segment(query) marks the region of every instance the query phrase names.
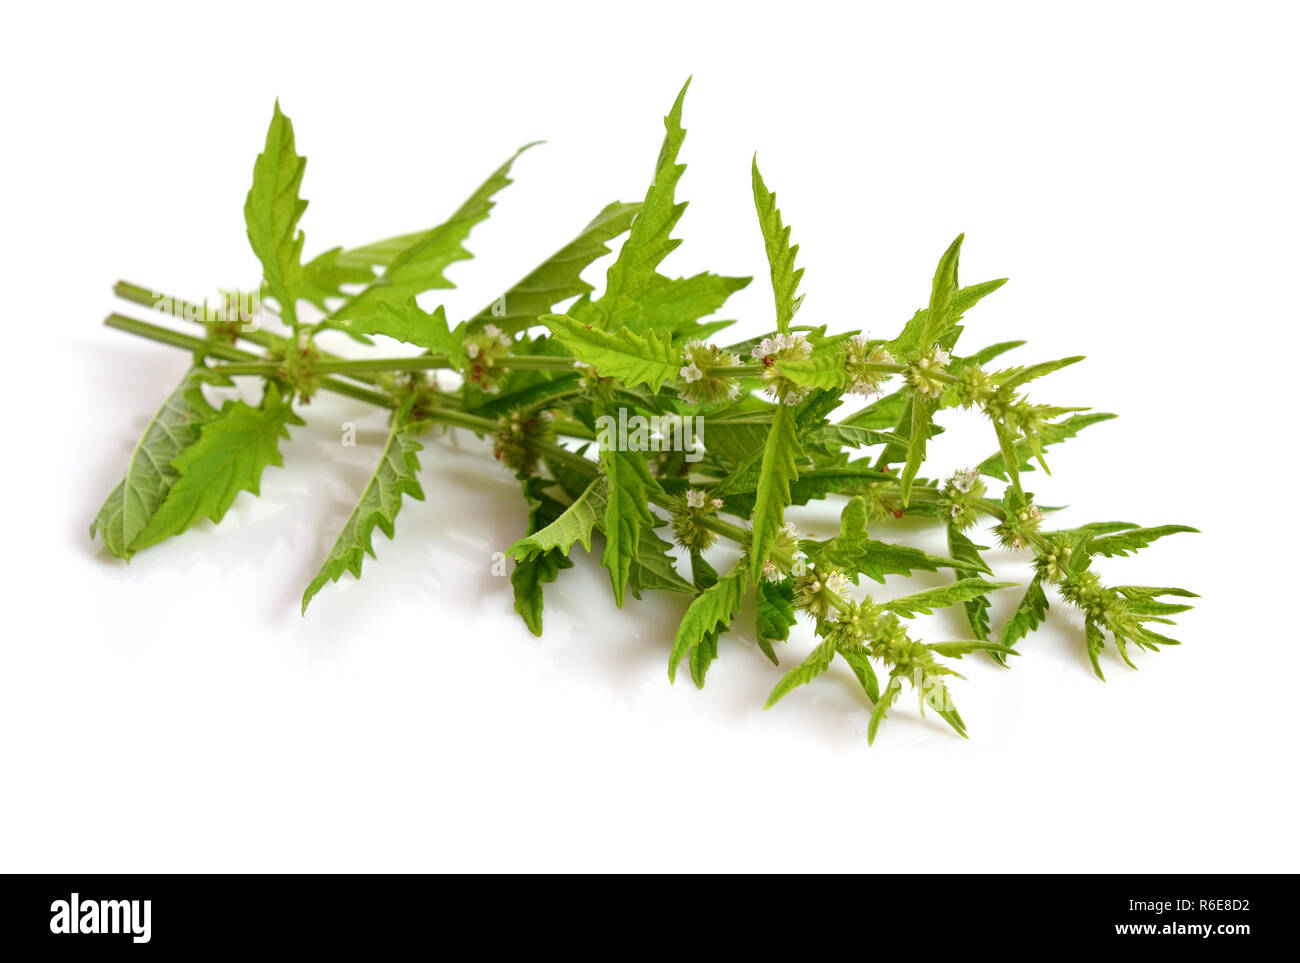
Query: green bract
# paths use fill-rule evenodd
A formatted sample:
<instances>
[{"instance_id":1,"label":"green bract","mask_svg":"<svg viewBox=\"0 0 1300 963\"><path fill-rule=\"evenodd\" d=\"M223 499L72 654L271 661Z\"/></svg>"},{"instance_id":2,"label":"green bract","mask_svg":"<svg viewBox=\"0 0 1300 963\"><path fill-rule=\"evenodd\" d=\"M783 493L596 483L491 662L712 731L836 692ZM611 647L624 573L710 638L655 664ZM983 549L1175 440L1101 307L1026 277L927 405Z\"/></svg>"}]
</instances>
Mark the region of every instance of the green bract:
<instances>
[{"instance_id":1,"label":"green bract","mask_svg":"<svg viewBox=\"0 0 1300 963\"><path fill-rule=\"evenodd\" d=\"M390 431L370 480L302 598L302 606L346 571L359 578L376 526L391 538L404 497L424 498L419 478L422 433L459 427L490 441L493 454L519 481L528 512L527 530L507 550L516 609L532 633L541 635L544 587L570 567L575 544L590 552L597 539L617 605L653 589L683 596L680 629L665 643L670 681L684 661L701 688L724 635L752 599L754 642L772 663L802 611L820 642L772 688L766 707L846 662L870 707L869 739L906 684L960 735L966 726L952 702L950 660L983 651L1002 664L1042 622L1054 597L1083 613L1083 643L1098 676L1108 641L1130 666L1134 652L1175 643L1154 629L1188 607L1184 588L1108 585L1095 563L1141 550L1160 538L1194 528L1107 522L1056 530L1021 481L1026 472L1048 469L1044 450L1113 415L1029 400L1029 384L1082 358L998 368L992 362L1024 342L1006 342L967 352L961 342L967 312L1004 283L1001 279L964 286L959 282L960 236L943 252L924 306L889 341L794 322L803 299L797 245L754 161L749 175L774 298L760 336L729 343L714 313L751 279L703 273L678 279L659 273L661 261L682 242L671 236L686 205L677 200L685 87L670 109L652 183L641 203L611 202L570 241L476 315L451 323L443 306L421 307L416 297L453 286L444 270L471 255L464 245L475 225L488 217L520 151L498 168L445 223L353 248L334 247L304 263L300 189L307 161L295 153L293 126L277 102L244 209L248 236L263 270L261 297L276 304L281 334L242 325L227 297L218 315L169 298L169 314L203 324L193 335L113 314L108 325L190 350L192 365L146 427L125 472L90 528L122 560L207 518L218 523L244 491L256 496L265 467L282 465L281 443L302 420L295 410L321 389L390 410ZM988 418L989 458L946 479L923 476L928 444L945 409L976 409ZM1034 574L1008 619L994 630L989 595L1015 584L996 580L972 534L982 522L1005 549L1028 553ZM870 535L870 526L904 514L930 520L946 531L948 558ZM821 540L801 537L786 509L829 497L844 499L839 534ZM423 351L406 357L339 358L316 344L330 330L368 346L380 334ZM951 605L964 609L970 638L926 644L908 620ZM861 580L945 570L947 583L890 599L864 594ZM205 393L238 377L261 380L260 402L213 403ZM580 274L622 238L600 294ZM117 294L138 304L157 307L149 289L121 283ZM429 373L440 368L461 376L456 390L442 390ZM732 560L719 570L707 556L729 544ZM868 404L836 416L847 396Z\"/></svg>"}]
</instances>

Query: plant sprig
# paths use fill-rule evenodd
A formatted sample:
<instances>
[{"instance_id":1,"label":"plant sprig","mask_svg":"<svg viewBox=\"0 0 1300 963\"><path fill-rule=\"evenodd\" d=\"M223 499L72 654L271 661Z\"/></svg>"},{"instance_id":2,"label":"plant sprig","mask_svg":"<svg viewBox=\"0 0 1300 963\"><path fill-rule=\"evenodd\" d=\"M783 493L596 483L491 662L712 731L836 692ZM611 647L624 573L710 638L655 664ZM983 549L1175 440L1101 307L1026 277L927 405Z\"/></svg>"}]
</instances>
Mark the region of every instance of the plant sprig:
<instances>
[{"instance_id":1,"label":"plant sprig","mask_svg":"<svg viewBox=\"0 0 1300 963\"><path fill-rule=\"evenodd\" d=\"M193 361L154 415L90 530L124 560L206 518L218 523L236 500L258 494L264 469L282 464L281 446L316 392L324 390L389 410L390 432L358 502L302 598L302 608L346 571L359 578L376 528L392 539L404 498L422 499L419 437L435 430L464 429L491 441L493 456L518 480L528 512L527 529L508 550L516 609L532 633L541 635L545 586L557 583L578 544L590 552L598 541L617 605L652 589L685 596L683 619L667 652L670 681L684 663L699 687L748 598L755 601L755 645L774 664L800 613L809 619L819 643L775 683L766 708L845 661L870 705L869 741L908 682L927 706L963 737L967 729L951 698L952 660L981 651L1003 664L1043 622L1053 597L1084 614L1084 646L1099 678L1107 641L1130 666L1135 652L1177 643L1159 631L1196 596L1182 588L1104 584L1094 565L1194 528L1107 522L1051 531L1021 476L1047 466L1045 451L1112 415L1029 399L1029 385L1082 357L1006 367L991 364L1021 340L958 353L966 314L1005 282L959 283L961 235L941 255L925 305L889 340L794 322L803 300L798 248L754 157L749 175L774 298L766 334L720 347L714 337L733 322L711 319L749 277L663 275L658 266L681 242L672 235L687 204L677 201L685 86L665 118L665 137L649 189L640 203L610 202L567 243L476 315L452 324L443 305L427 311L416 299L452 285L444 270L471 255L464 245L474 227L488 217L523 148L493 172L445 223L353 248L333 247L304 263L301 186L307 162L295 151L293 125L277 103L244 209L248 236L264 275L256 296L275 305L281 333L249 326L229 295L216 311L121 281L115 291L126 300L202 326L189 332L113 314L108 326L187 350ZM991 455L975 467L935 481L922 474L941 412L958 407L980 411L988 420ZM1007 590L968 533L984 519L1002 548L1030 554L1035 573L1000 631L992 630L990 593ZM948 558L873 536L872 526L903 514L929 519L947 532ZM839 534L820 541L801 536L786 509L831 497L844 500ZM916 616L955 605L965 610L970 639L925 643L909 623ZM951 570L951 582L887 600L865 593L859 579ZM423 353L340 358L317 343L334 331L366 346L382 335ZM210 392L240 377L262 381L261 400L213 402ZM622 238L599 295L581 274ZM721 538L739 550L739 558L719 572L713 550ZM834 421L835 412L853 395L868 403ZM441 369L459 378L449 390L434 375ZM686 425L703 432L688 444Z\"/></svg>"}]
</instances>

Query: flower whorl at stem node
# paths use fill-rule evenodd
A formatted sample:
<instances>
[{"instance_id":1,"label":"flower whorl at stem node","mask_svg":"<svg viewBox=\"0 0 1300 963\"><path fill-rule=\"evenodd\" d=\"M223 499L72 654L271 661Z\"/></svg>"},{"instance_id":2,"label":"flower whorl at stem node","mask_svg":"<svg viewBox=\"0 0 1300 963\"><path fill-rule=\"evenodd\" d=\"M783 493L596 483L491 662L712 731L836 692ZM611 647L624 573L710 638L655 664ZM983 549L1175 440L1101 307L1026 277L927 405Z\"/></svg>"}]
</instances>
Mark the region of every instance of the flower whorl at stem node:
<instances>
[{"instance_id":1,"label":"flower whorl at stem node","mask_svg":"<svg viewBox=\"0 0 1300 963\"><path fill-rule=\"evenodd\" d=\"M862 646L875 636L880 619L884 613L869 597L861 602L849 602L830 624L825 636L838 647L842 646L854 648Z\"/></svg>"},{"instance_id":2,"label":"flower whorl at stem node","mask_svg":"<svg viewBox=\"0 0 1300 963\"><path fill-rule=\"evenodd\" d=\"M500 416L493 452L496 458L514 471L529 474L535 473L538 458L528 442L537 441L554 442L553 417L550 412L515 409L507 415Z\"/></svg>"},{"instance_id":3,"label":"flower whorl at stem node","mask_svg":"<svg viewBox=\"0 0 1300 963\"><path fill-rule=\"evenodd\" d=\"M771 553L772 557L763 564L762 578L767 581L777 583L781 582L789 575L802 576L808 569L808 558L801 552L799 544L800 534L794 524L787 521L778 530ZM788 567L775 561L776 558L789 559L790 563Z\"/></svg>"},{"instance_id":4,"label":"flower whorl at stem node","mask_svg":"<svg viewBox=\"0 0 1300 963\"><path fill-rule=\"evenodd\" d=\"M1053 583L1063 582L1068 577L1068 566L1072 550L1069 540L1064 536L1057 535L1049 538L1046 547L1036 555L1034 562L1035 570L1039 578L1046 582Z\"/></svg>"},{"instance_id":5,"label":"flower whorl at stem node","mask_svg":"<svg viewBox=\"0 0 1300 963\"><path fill-rule=\"evenodd\" d=\"M848 392L869 398L882 393L882 385L890 377L890 373L871 370L870 366L875 365L892 364L894 359L881 343L877 343L873 346L869 337L864 334L853 337L846 348L845 365L849 380Z\"/></svg>"},{"instance_id":6,"label":"flower whorl at stem node","mask_svg":"<svg viewBox=\"0 0 1300 963\"><path fill-rule=\"evenodd\" d=\"M763 339L752 351L752 358L763 365L762 379L764 392L777 401L789 405L799 404L809 393L810 389L801 386L780 371L779 363L785 361L803 361L811 357L812 347L803 334L778 334L772 337Z\"/></svg>"},{"instance_id":7,"label":"flower whorl at stem node","mask_svg":"<svg viewBox=\"0 0 1300 963\"><path fill-rule=\"evenodd\" d=\"M718 535L700 522L703 518L715 514L724 505L720 498L710 498L705 491L689 489L682 495L674 497L671 510L671 525L674 539L678 545L693 551L703 551L714 545Z\"/></svg>"},{"instance_id":8,"label":"flower whorl at stem node","mask_svg":"<svg viewBox=\"0 0 1300 963\"><path fill-rule=\"evenodd\" d=\"M843 572L836 568L828 568L820 570L809 569L803 574L795 577L794 586L794 606L806 611L819 622L824 621L848 601L847 591L849 583Z\"/></svg>"},{"instance_id":9,"label":"flower whorl at stem node","mask_svg":"<svg viewBox=\"0 0 1300 963\"><path fill-rule=\"evenodd\" d=\"M986 494L986 487L977 469L972 468L957 472L946 482L940 497L940 505L949 521L957 530L965 530L977 522L976 501Z\"/></svg>"},{"instance_id":10,"label":"flower whorl at stem node","mask_svg":"<svg viewBox=\"0 0 1300 963\"><path fill-rule=\"evenodd\" d=\"M309 336L305 332L296 338L291 339L268 353L269 357L278 364L277 377L287 383L298 396L299 400L304 404L309 403L320 385L320 380L314 371L314 366L321 358L320 352L316 349Z\"/></svg>"},{"instance_id":11,"label":"flower whorl at stem node","mask_svg":"<svg viewBox=\"0 0 1300 963\"><path fill-rule=\"evenodd\" d=\"M739 394L739 383L737 379L710 374L710 369L722 367L734 367L740 363L735 354L698 340L687 344L682 355L683 366L680 370L676 388L678 396L687 403L705 405L734 399Z\"/></svg>"},{"instance_id":12,"label":"flower whorl at stem node","mask_svg":"<svg viewBox=\"0 0 1300 963\"><path fill-rule=\"evenodd\" d=\"M994 531L1003 546L1019 550L1037 534L1040 528L1042 519L1041 511L1031 500L1032 496L1025 495L1020 505L1016 506L1008 502L1004 521L994 527Z\"/></svg>"},{"instance_id":13,"label":"flower whorl at stem node","mask_svg":"<svg viewBox=\"0 0 1300 963\"><path fill-rule=\"evenodd\" d=\"M944 367L951 359L948 351L935 344L925 352L919 352L910 363L905 374L908 386L916 393L927 397L936 398L942 393L945 383L943 379L936 376L946 374Z\"/></svg>"},{"instance_id":14,"label":"flower whorl at stem node","mask_svg":"<svg viewBox=\"0 0 1300 963\"><path fill-rule=\"evenodd\" d=\"M488 394L497 394L500 390L500 384L508 374L508 370L500 365L500 360L508 354L513 342L509 335L503 332L493 324L487 324L479 331L465 339L463 344L468 360L464 374L467 381Z\"/></svg>"},{"instance_id":15,"label":"flower whorl at stem node","mask_svg":"<svg viewBox=\"0 0 1300 963\"><path fill-rule=\"evenodd\" d=\"M953 400L964 408L983 406L993 395L996 388L992 377L978 365L970 363L957 374L957 384L951 386Z\"/></svg>"}]
</instances>

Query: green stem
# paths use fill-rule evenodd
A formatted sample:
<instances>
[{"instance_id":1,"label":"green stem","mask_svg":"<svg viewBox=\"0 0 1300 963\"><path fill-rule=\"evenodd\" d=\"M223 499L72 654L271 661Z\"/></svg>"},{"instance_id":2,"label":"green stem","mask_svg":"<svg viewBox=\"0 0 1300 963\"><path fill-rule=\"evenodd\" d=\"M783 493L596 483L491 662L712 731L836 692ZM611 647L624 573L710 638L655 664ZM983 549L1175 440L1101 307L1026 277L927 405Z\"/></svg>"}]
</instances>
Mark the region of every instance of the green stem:
<instances>
[{"instance_id":1,"label":"green stem","mask_svg":"<svg viewBox=\"0 0 1300 963\"><path fill-rule=\"evenodd\" d=\"M158 294L152 290L126 281L119 281L114 287L114 293L125 300L157 311L168 316L205 325L206 312L205 307L170 295ZM288 339L263 330L244 330L241 324L234 333L237 339L249 342L270 350L282 348L288 343ZM373 379L361 373L349 375L358 381L373 383ZM327 361L345 360L333 354L322 352L321 357ZM171 310L163 311L158 306L164 303L170 305Z\"/></svg>"},{"instance_id":2,"label":"green stem","mask_svg":"<svg viewBox=\"0 0 1300 963\"><path fill-rule=\"evenodd\" d=\"M750 364L752 365L718 366L706 368L704 372L707 376L738 377L751 376L761 374L764 369L763 364Z\"/></svg>"},{"instance_id":3,"label":"green stem","mask_svg":"<svg viewBox=\"0 0 1300 963\"><path fill-rule=\"evenodd\" d=\"M202 357L214 357L235 363L230 365L216 365L213 370L221 372L228 368L251 368L264 375L274 375L279 367L260 356L226 344L197 338L159 326L112 313L105 321L106 326L151 340L191 351ZM387 396L360 386L326 377L321 379L320 385L323 389L385 408L393 408L393 403Z\"/></svg>"}]
</instances>

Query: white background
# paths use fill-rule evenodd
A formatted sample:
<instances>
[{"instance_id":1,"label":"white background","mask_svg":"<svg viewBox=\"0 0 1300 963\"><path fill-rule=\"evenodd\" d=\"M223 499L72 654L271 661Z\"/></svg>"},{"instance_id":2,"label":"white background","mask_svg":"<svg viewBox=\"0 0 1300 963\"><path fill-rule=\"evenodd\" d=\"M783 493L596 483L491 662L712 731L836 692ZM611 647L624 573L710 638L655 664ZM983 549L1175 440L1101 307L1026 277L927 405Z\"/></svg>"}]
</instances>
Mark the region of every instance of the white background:
<instances>
[{"instance_id":1,"label":"white background","mask_svg":"<svg viewBox=\"0 0 1300 963\"><path fill-rule=\"evenodd\" d=\"M203 15L181 5L19 5L6 14L3 261L5 265L3 640L0 673L0 869L49 871L562 869L1211 871L1296 870L1294 389L1297 247L1296 18L1289 4L859 4L439 5L370 3L295 8L227 2ZM367 477L385 426L379 413L321 397L256 499L242 495L228 516L121 564L87 538L87 525L121 473L138 431L187 365L183 353L105 329L119 277L198 298L258 279L242 223L242 202L276 95L294 122L306 166L306 253L437 224L518 144L542 137L469 245L478 258L453 267L448 315L465 317L566 241L607 201L643 197L672 98L690 73L681 197L691 200L668 271L756 275L726 309L748 331L770 326L771 305L747 172L754 149L799 243L807 298L800 318L889 336L925 301L935 260L965 230L963 280L1013 279L970 314L966 346L1029 338L1008 363L1086 353L1089 361L1034 385L1034 398L1122 413L1054 452L1052 477L1030 476L1044 504L1069 504L1062 524L1114 518L1201 527L1100 567L1110 582L1185 585L1205 596L1174 633L1185 643L1125 668L1108 652L1105 685L1090 675L1077 618L1055 611L1009 672L972 657L954 691L972 735L964 742L904 698L868 749L865 702L844 665L766 714L759 709L778 673L754 649L747 611L701 691L664 673L681 600L656 596L617 611L593 557L547 589L546 637L535 640L512 613L509 580L491 575L489 557L519 535L525 512L515 484L468 435L427 444L423 503L409 503L363 579L326 587L303 620L297 601ZM994 449L987 423L951 417L926 470L947 473ZM959 613L922 620L926 639L963 637ZM886 526L877 534L940 550L929 532ZM829 535L835 509L799 513L805 530ZM782 652L789 664L812 646L805 625ZM344 420L359 423L359 447L338 445ZM892 580L879 598L936 582ZM1023 562L1000 555L999 575L1023 576Z\"/></svg>"}]
</instances>

